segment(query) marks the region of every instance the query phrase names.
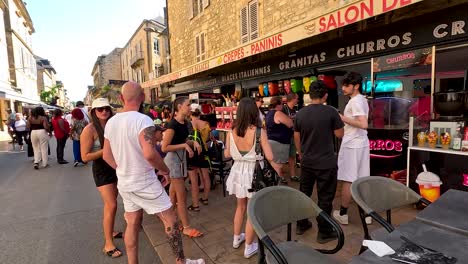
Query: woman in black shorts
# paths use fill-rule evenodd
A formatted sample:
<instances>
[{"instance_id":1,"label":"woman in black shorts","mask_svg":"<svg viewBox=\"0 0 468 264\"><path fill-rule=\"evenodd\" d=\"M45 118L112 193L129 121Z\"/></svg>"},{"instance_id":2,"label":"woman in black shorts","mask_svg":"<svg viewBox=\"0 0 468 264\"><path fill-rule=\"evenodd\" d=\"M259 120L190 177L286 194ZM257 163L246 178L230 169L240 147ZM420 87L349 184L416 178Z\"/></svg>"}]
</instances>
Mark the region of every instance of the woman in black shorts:
<instances>
[{"instance_id":1,"label":"woman in black shorts","mask_svg":"<svg viewBox=\"0 0 468 264\"><path fill-rule=\"evenodd\" d=\"M96 186L100 193L104 203L103 220L103 225L105 241L105 245L103 251L107 256L114 258L122 256L122 252L116 247L113 241L114 238L122 238L122 232L114 232L114 225L117 206L117 194L118 196L116 171L105 162L102 158L104 139L104 129L107 122L113 115L111 107L108 100L104 98L98 98L92 102L91 117L91 123L84 128L80 137L81 147L81 155L84 162L93 161L92 170Z\"/></svg>"}]
</instances>

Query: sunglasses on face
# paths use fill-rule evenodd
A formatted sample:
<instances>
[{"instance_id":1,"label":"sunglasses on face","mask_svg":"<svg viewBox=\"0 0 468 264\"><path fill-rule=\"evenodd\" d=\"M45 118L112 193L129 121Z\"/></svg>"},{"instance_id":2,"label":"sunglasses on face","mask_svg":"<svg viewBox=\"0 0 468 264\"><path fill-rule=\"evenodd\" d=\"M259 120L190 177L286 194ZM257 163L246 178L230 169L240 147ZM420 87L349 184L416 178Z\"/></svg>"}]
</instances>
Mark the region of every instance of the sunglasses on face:
<instances>
[{"instance_id":1,"label":"sunglasses on face","mask_svg":"<svg viewBox=\"0 0 468 264\"><path fill-rule=\"evenodd\" d=\"M96 111L101 113L102 112L104 111L111 112L111 108L109 107L99 107L95 109L97 110Z\"/></svg>"}]
</instances>

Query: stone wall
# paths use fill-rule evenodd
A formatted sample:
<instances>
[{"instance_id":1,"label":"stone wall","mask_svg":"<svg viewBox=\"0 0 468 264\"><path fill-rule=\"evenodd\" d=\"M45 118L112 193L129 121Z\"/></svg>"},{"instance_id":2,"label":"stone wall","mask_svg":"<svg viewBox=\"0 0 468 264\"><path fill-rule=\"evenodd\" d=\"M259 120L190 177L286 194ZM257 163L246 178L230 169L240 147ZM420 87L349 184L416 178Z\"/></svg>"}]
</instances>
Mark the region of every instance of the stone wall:
<instances>
[{"instance_id":1,"label":"stone wall","mask_svg":"<svg viewBox=\"0 0 468 264\"><path fill-rule=\"evenodd\" d=\"M96 61L95 66L92 73L94 84L95 87L99 88L99 89L108 84L109 80L121 80L122 78L121 56L122 48L115 48L113 51L106 55L99 56Z\"/></svg>"},{"instance_id":2,"label":"stone wall","mask_svg":"<svg viewBox=\"0 0 468 264\"><path fill-rule=\"evenodd\" d=\"M109 80L121 80L122 75L121 68L121 48L116 48L103 59L101 64L100 67L100 73L102 77L103 81L103 85L107 84Z\"/></svg>"},{"instance_id":3,"label":"stone wall","mask_svg":"<svg viewBox=\"0 0 468 264\"><path fill-rule=\"evenodd\" d=\"M251 1L247 0L221 0L211 1L208 7L204 9L202 13L190 19L189 4L190 0L168 0L168 7L169 25L172 65L172 71L176 71L192 65L196 63L196 51L195 36L205 31L206 37L207 58L213 57L241 45L240 34L240 9ZM259 27L260 39L264 36L284 30L299 23L303 22L359 0L258 0L259 6Z\"/></svg>"}]
</instances>

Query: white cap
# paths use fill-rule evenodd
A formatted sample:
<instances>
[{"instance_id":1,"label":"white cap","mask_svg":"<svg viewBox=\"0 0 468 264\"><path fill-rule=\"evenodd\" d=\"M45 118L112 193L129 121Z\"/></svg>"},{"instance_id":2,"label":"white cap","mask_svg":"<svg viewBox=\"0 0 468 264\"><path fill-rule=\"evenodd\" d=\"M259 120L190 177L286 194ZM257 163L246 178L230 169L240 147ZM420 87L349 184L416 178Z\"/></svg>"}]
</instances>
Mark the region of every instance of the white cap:
<instances>
[{"instance_id":1,"label":"white cap","mask_svg":"<svg viewBox=\"0 0 468 264\"><path fill-rule=\"evenodd\" d=\"M111 107L111 106L108 99L106 98L99 98L95 99L92 103L92 107L91 109L103 107Z\"/></svg>"},{"instance_id":2,"label":"white cap","mask_svg":"<svg viewBox=\"0 0 468 264\"><path fill-rule=\"evenodd\" d=\"M194 103L190 105L191 112L195 112L198 108L199 111L201 111L201 106L198 104Z\"/></svg>"},{"instance_id":3,"label":"white cap","mask_svg":"<svg viewBox=\"0 0 468 264\"><path fill-rule=\"evenodd\" d=\"M442 183L439 176L431 172L428 172L424 163L423 166L424 171L419 174L418 175L416 181L417 184L423 185L427 185L438 186L442 185Z\"/></svg>"}]
</instances>

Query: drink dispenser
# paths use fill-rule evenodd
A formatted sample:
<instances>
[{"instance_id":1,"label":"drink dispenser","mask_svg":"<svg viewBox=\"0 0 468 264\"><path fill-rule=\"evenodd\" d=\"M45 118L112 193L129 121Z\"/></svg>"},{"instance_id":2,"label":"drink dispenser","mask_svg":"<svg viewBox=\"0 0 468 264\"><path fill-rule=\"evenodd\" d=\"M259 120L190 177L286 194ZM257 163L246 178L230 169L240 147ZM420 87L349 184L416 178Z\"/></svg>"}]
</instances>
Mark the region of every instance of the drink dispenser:
<instances>
[{"instance_id":1,"label":"drink dispenser","mask_svg":"<svg viewBox=\"0 0 468 264\"><path fill-rule=\"evenodd\" d=\"M420 195L424 198L432 202L436 201L440 196L440 186L442 183L440 180L439 176L431 172L428 172L426 167L424 163L423 166L423 172L422 172L417 176L416 183L420 185L419 186Z\"/></svg>"},{"instance_id":2,"label":"drink dispenser","mask_svg":"<svg viewBox=\"0 0 468 264\"><path fill-rule=\"evenodd\" d=\"M270 96L274 96L278 94L278 83L275 81L271 81L273 82L268 82L268 88L269 94Z\"/></svg>"},{"instance_id":3,"label":"drink dispenser","mask_svg":"<svg viewBox=\"0 0 468 264\"><path fill-rule=\"evenodd\" d=\"M279 93L280 95L284 95L285 93L284 87L283 85L283 81L279 80L281 81L278 81L278 87Z\"/></svg>"},{"instance_id":4,"label":"drink dispenser","mask_svg":"<svg viewBox=\"0 0 468 264\"><path fill-rule=\"evenodd\" d=\"M264 83L263 85L264 93L263 91L264 95L265 96L271 96L269 93L268 87L268 83Z\"/></svg>"},{"instance_id":5,"label":"drink dispenser","mask_svg":"<svg viewBox=\"0 0 468 264\"><path fill-rule=\"evenodd\" d=\"M284 80L283 83L284 89L286 93L287 94L291 93L291 85L289 80Z\"/></svg>"},{"instance_id":6,"label":"drink dispenser","mask_svg":"<svg viewBox=\"0 0 468 264\"><path fill-rule=\"evenodd\" d=\"M259 84L258 88L260 96L262 96L263 98L264 94L263 84Z\"/></svg>"},{"instance_id":7,"label":"drink dispenser","mask_svg":"<svg viewBox=\"0 0 468 264\"><path fill-rule=\"evenodd\" d=\"M304 86L303 91L305 93L309 93L309 88L311 84L311 80L310 77L306 76L304 77L303 78L303 88Z\"/></svg>"},{"instance_id":8,"label":"drink dispenser","mask_svg":"<svg viewBox=\"0 0 468 264\"><path fill-rule=\"evenodd\" d=\"M291 86L291 90L295 93L299 93L302 92L303 84L303 83L302 79L298 80L300 79L291 79L290 82Z\"/></svg>"}]
</instances>

